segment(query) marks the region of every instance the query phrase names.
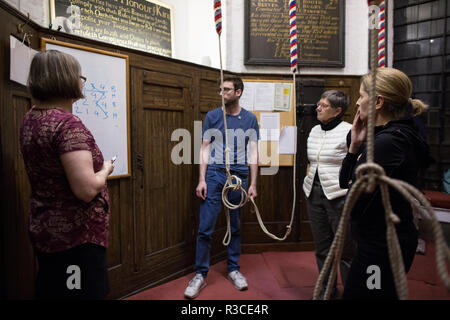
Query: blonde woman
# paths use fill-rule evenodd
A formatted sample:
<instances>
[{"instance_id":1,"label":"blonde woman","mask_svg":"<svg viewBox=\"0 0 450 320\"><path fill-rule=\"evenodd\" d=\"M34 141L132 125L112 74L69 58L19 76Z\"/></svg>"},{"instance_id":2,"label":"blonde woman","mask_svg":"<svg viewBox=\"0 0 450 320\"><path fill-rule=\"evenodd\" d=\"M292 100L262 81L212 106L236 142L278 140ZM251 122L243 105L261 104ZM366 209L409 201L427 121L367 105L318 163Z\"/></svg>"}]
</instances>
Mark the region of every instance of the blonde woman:
<instances>
[{"instance_id":1,"label":"blonde woman","mask_svg":"<svg viewBox=\"0 0 450 320\"><path fill-rule=\"evenodd\" d=\"M342 91L330 90L323 93L317 105L317 118L320 124L312 128L307 141L307 151L309 163L307 175L305 177L303 187L307 201L308 212L315 245L315 254L319 272L322 268L329 251L339 224L347 190L339 187L339 172L343 158L347 153L346 137L351 128L351 124L341 120L348 107L349 99ZM340 270L342 282L344 283L350 266L353 253L353 248L349 235L345 240L343 253L340 263ZM335 282L331 298L338 298L338 291ZM323 297L325 287L321 293Z\"/></svg>"},{"instance_id":2,"label":"blonde woman","mask_svg":"<svg viewBox=\"0 0 450 320\"><path fill-rule=\"evenodd\" d=\"M399 70L391 68L380 68L377 73L376 84L375 136L374 141L374 161L383 167L387 175L393 178L403 180L415 186L419 170L427 166L430 160L428 145L424 140L415 124L415 117L425 111L427 107L423 102L417 99L411 99L412 85L408 76ZM352 233L357 245L356 253L344 289L343 299L397 299L387 248L385 214L378 186L372 194L361 194L351 213L351 225ZM340 174L340 187L348 187L355 178L355 169L361 164L366 162L366 149L364 144L367 134L367 125L369 102L368 90L371 85L371 77L367 75L362 78L360 89L360 96L357 102L358 109L353 122L349 144L349 151L343 162ZM406 199L390 187L389 191L392 208L401 220L396 229L400 244L406 272L411 268L416 249L418 240L418 233L413 222L413 216L411 207ZM379 283L373 288L369 288L367 284L368 279L371 274L368 270L370 266L380 271Z\"/></svg>"}]
</instances>

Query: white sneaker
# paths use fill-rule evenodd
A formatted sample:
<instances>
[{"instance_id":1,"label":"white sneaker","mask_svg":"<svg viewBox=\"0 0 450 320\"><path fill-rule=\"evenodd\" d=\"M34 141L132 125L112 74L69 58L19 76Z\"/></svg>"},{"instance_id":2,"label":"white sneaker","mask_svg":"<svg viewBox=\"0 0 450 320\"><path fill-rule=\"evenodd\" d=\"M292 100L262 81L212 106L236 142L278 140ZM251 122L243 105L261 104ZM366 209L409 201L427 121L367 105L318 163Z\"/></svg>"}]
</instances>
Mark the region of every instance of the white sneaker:
<instances>
[{"instance_id":1,"label":"white sneaker","mask_svg":"<svg viewBox=\"0 0 450 320\"><path fill-rule=\"evenodd\" d=\"M189 299L193 299L197 297L202 289L207 285L206 281L201 274L197 273L191 281L190 279L188 286L185 291L184 296Z\"/></svg>"},{"instance_id":2,"label":"white sneaker","mask_svg":"<svg viewBox=\"0 0 450 320\"><path fill-rule=\"evenodd\" d=\"M228 274L228 279L232 282L236 289L241 290L239 291L245 290L249 287L248 286L246 279L240 272L236 270L237 271L233 271Z\"/></svg>"}]
</instances>

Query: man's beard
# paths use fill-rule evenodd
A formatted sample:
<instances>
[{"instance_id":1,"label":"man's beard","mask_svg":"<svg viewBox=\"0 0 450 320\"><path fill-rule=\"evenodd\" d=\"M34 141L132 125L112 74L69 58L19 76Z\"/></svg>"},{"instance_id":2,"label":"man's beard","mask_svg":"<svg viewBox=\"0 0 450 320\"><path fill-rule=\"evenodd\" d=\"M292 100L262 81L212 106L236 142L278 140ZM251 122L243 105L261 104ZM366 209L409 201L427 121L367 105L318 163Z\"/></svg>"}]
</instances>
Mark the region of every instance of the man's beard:
<instances>
[{"instance_id":1,"label":"man's beard","mask_svg":"<svg viewBox=\"0 0 450 320\"><path fill-rule=\"evenodd\" d=\"M226 100L225 103L224 101L226 107L231 105L235 103L237 99L235 98L233 99Z\"/></svg>"}]
</instances>

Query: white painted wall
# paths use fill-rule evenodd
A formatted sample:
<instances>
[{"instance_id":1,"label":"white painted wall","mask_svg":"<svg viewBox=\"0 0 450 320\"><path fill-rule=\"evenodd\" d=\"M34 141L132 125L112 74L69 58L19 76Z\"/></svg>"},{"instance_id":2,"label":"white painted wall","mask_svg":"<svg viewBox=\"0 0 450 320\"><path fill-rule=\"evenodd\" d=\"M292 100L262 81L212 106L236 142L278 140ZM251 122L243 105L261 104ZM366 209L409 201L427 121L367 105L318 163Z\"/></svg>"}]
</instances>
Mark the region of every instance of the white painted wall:
<instances>
[{"instance_id":1,"label":"white painted wall","mask_svg":"<svg viewBox=\"0 0 450 320\"><path fill-rule=\"evenodd\" d=\"M213 12L213 0L158 0L173 6L175 39L173 45L174 53L173 58L198 64L209 65L216 68L220 67L218 40L215 30ZM346 0L345 33L345 68L300 68L300 74L360 75L368 73L368 35L367 2L360 0ZM256 66L247 66L243 65L244 57L244 0L222 0L223 28L221 39L222 45L222 57L224 69L234 72L243 73L257 73L286 74L290 73L290 67ZM48 0L0 0L7 2L24 13L30 12L32 20L47 28L50 20L49 15ZM392 44L388 49L388 65L392 59ZM389 10L393 9L393 1L390 0ZM389 33L389 42L393 39L392 32Z\"/></svg>"},{"instance_id":2,"label":"white painted wall","mask_svg":"<svg viewBox=\"0 0 450 320\"><path fill-rule=\"evenodd\" d=\"M30 14L30 19L39 24L47 28L49 24L49 0L0 0L9 4L20 11L25 15Z\"/></svg>"},{"instance_id":3,"label":"white painted wall","mask_svg":"<svg viewBox=\"0 0 450 320\"><path fill-rule=\"evenodd\" d=\"M174 14L175 43L174 47L175 51L173 57L180 60L188 61L193 63L211 66L216 68L220 68L218 37L215 30L213 4L213 0L159 0L160 1L172 5ZM226 44L226 27L228 24L226 21L226 9L224 5L222 11L223 19L222 23L223 29L221 38L222 46ZM223 61L225 61L225 51L222 47L223 57Z\"/></svg>"}]
</instances>

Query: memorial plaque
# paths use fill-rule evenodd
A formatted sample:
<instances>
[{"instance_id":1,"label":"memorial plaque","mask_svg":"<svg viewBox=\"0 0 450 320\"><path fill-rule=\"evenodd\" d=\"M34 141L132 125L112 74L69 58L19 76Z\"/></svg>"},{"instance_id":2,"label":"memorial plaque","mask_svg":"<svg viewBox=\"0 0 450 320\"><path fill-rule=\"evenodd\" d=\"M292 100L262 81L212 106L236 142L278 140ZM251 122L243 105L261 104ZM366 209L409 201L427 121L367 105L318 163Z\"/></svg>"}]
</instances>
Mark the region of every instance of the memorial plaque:
<instances>
[{"instance_id":1,"label":"memorial plaque","mask_svg":"<svg viewBox=\"0 0 450 320\"><path fill-rule=\"evenodd\" d=\"M297 0L297 28L298 50L298 63L302 66L327 67L344 67L345 0ZM277 65L290 66L289 16L289 0L246 0L245 15L245 65Z\"/></svg>"},{"instance_id":2,"label":"memorial plaque","mask_svg":"<svg viewBox=\"0 0 450 320\"><path fill-rule=\"evenodd\" d=\"M110 43L121 46L170 57L172 56L173 30L173 12L172 7L161 2L141 0L51 0L52 28L88 38Z\"/></svg>"}]
</instances>

